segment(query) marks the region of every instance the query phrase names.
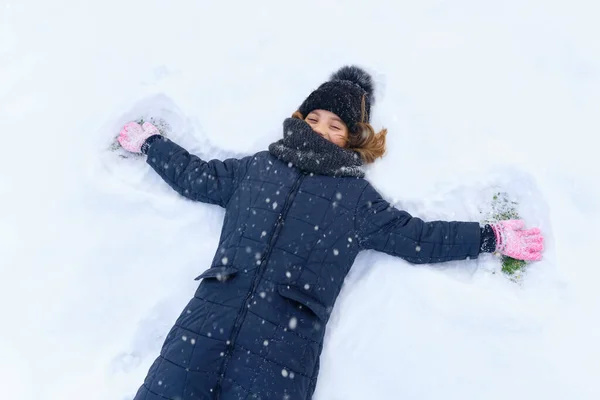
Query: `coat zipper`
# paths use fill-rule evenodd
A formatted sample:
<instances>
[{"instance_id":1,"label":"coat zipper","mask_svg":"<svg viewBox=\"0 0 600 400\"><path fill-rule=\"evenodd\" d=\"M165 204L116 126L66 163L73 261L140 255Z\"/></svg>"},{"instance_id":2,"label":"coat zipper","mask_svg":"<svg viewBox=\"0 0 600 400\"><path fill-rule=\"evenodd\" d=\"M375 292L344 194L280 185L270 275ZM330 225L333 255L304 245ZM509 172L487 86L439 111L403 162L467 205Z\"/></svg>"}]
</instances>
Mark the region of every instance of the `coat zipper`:
<instances>
[{"instance_id":1,"label":"coat zipper","mask_svg":"<svg viewBox=\"0 0 600 400\"><path fill-rule=\"evenodd\" d=\"M259 270L255 274L253 282L244 302L242 308L235 321L233 330L225 355L225 359L221 366L219 373L219 377L215 389L215 400L220 400L220 391L223 377L242 323L246 315L249 301L264 273L264 269L271 254L275 243L282 228L283 223L286 217L290 207L298 191L300 185L305 177L305 173L301 172L288 194L283 207L277 219L276 225L270 238L265 252L263 256L260 260Z\"/></svg>"}]
</instances>

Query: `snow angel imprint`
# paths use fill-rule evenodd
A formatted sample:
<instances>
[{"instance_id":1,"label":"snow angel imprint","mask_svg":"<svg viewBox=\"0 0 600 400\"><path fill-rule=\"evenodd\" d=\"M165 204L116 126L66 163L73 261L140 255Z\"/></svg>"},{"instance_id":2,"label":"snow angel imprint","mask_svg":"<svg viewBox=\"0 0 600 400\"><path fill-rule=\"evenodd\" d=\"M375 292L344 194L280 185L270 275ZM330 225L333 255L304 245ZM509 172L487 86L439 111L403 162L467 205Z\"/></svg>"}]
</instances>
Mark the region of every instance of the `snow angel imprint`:
<instances>
[{"instance_id":1,"label":"snow angel imprint","mask_svg":"<svg viewBox=\"0 0 600 400\"><path fill-rule=\"evenodd\" d=\"M340 69L308 96L293 115L283 122L282 138L263 151L245 158L204 161L163 136L152 124L127 123L117 139L127 151L147 154L147 163L176 191L188 199L218 205L226 209L219 245L211 266L196 279L201 281L195 293L168 334L161 350L134 400L277 399L302 400L311 399L317 382L320 358L326 326L345 278L359 252L368 249L378 250L418 264L474 259L482 252L496 252L523 260L540 260L544 240L537 228L525 230L523 221L511 220L483 226L476 222L426 222L390 205L364 177L363 165L373 162L385 153L386 130L376 132L368 122L374 101L374 84L369 74L354 65Z\"/></svg>"}]
</instances>

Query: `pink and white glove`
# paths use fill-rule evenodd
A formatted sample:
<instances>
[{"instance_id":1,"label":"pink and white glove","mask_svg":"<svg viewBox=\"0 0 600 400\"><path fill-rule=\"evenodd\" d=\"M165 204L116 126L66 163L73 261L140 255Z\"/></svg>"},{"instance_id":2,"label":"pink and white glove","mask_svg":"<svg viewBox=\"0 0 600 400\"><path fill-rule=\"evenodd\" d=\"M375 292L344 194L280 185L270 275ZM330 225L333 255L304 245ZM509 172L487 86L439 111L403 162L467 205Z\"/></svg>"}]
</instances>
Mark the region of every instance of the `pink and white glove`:
<instances>
[{"instance_id":1,"label":"pink and white glove","mask_svg":"<svg viewBox=\"0 0 600 400\"><path fill-rule=\"evenodd\" d=\"M125 150L135 153L141 153L141 148L145 141L151 136L160 134L157 128L149 122L145 122L141 125L135 122L129 122L122 129L118 137L118 141Z\"/></svg>"},{"instance_id":2,"label":"pink and white glove","mask_svg":"<svg viewBox=\"0 0 600 400\"><path fill-rule=\"evenodd\" d=\"M524 230L524 221L520 220L506 220L490 224L496 236L496 251L502 254L516 259L528 261L537 261L541 260L544 247L544 239L539 229L535 228Z\"/></svg>"}]
</instances>

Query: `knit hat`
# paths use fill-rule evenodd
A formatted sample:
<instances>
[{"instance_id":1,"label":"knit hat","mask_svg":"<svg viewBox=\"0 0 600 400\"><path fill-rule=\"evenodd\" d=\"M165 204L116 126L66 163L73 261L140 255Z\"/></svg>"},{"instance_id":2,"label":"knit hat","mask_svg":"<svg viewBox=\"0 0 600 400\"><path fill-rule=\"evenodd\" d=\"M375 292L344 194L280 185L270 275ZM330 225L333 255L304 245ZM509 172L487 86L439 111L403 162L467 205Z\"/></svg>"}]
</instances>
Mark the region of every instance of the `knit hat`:
<instances>
[{"instance_id":1,"label":"knit hat","mask_svg":"<svg viewBox=\"0 0 600 400\"><path fill-rule=\"evenodd\" d=\"M374 84L370 75L362 69L356 66L344 66L332 75L329 81L322 84L306 98L300 106L298 110L305 117L311 112L315 110L320 109L332 112L339 116L350 129L358 122L364 122L369 123L371 105L374 103ZM361 114L363 95L365 100L365 109L366 113L363 121L361 121Z\"/></svg>"}]
</instances>

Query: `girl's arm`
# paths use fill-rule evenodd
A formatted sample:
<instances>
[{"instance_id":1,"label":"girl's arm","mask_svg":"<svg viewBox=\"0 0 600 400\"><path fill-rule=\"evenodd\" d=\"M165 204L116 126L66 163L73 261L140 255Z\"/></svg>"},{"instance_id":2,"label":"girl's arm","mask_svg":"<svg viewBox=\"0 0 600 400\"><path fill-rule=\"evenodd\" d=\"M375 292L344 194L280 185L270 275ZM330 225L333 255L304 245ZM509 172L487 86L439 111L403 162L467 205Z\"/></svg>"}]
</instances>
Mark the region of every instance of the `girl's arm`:
<instances>
[{"instance_id":1,"label":"girl's arm","mask_svg":"<svg viewBox=\"0 0 600 400\"><path fill-rule=\"evenodd\" d=\"M215 204L225 207L246 173L251 156L240 159L212 160L207 162L192 154L170 140L161 136L153 136L148 138L142 147L142 152L148 155L147 162L172 188L185 197L192 200Z\"/></svg>"},{"instance_id":2,"label":"girl's arm","mask_svg":"<svg viewBox=\"0 0 600 400\"><path fill-rule=\"evenodd\" d=\"M488 240L493 240L491 230L482 229L478 222L447 222L443 221L425 222L393 207L368 183L360 197L356 209L355 222L359 245L364 249L372 249L384 252L388 254L400 257L412 263L433 263L471 258L477 258L482 249L486 251L494 251Z\"/></svg>"},{"instance_id":3,"label":"girl's arm","mask_svg":"<svg viewBox=\"0 0 600 400\"><path fill-rule=\"evenodd\" d=\"M246 173L251 156L240 159L214 160L207 162L194 155L189 154L186 150L173 142L161 136L157 128L148 122L141 125L135 122L130 122L125 125L119 134L118 141L124 149L131 152L147 154L147 163L174 189L182 195L190 199L220 205L224 208Z\"/></svg>"}]
</instances>

